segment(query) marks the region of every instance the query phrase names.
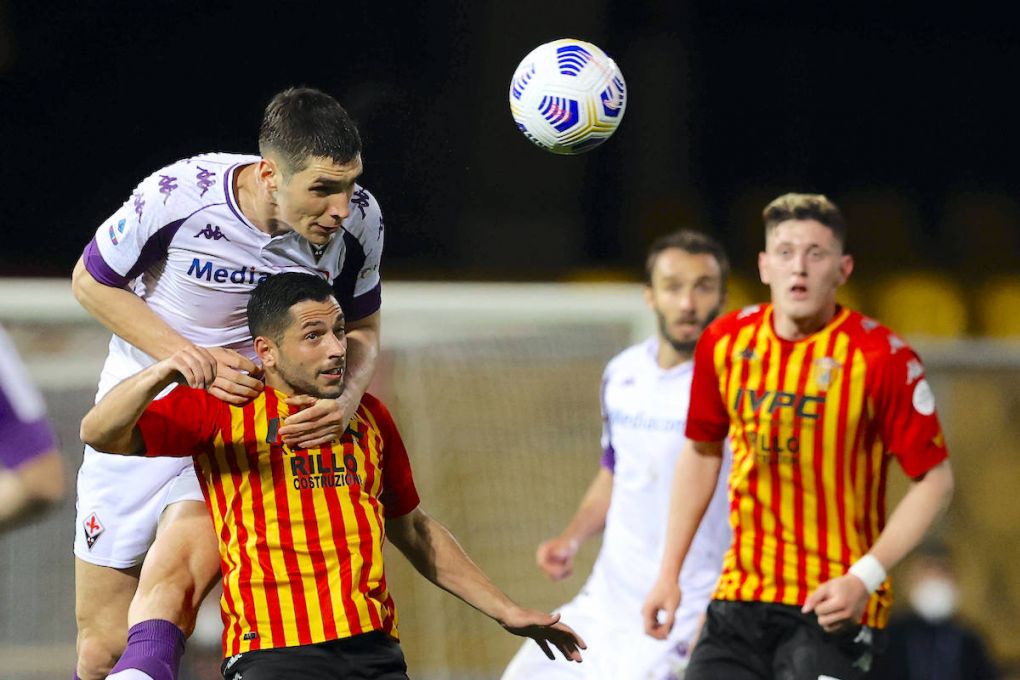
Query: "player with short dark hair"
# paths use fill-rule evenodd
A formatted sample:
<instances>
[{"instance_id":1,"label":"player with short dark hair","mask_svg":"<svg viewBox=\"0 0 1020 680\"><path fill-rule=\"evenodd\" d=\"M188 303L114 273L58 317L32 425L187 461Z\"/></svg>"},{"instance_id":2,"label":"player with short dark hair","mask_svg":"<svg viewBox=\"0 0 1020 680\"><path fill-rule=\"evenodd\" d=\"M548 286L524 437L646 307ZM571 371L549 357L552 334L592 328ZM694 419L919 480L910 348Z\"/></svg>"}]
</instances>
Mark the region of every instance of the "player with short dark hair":
<instances>
[{"instance_id":1,"label":"player with short dark hair","mask_svg":"<svg viewBox=\"0 0 1020 680\"><path fill-rule=\"evenodd\" d=\"M579 661L584 642L554 616L518 606L499 590L462 550L448 529L421 510L406 451L389 411L378 399L366 393L346 431L323 446L294 449L279 439L279 429L294 412L287 399L303 392L322 399L342 394L347 346L343 314L326 282L311 274L287 273L270 277L253 291L249 308L255 351L264 368L266 388L256 399L243 406L228 404L204 391L215 379L217 361L205 348L187 347L122 382L101 399L80 424L82 439L103 452L151 456L193 456L219 540L223 579L224 656L223 673L225 678L406 679L406 667L397 640L396 610L387 588L382 553L384 538L391 540L424 576L491 617L512 633L534 638L551 659L550 643L568 659ZM172 639L132 639L111 679L169 680L176 677L180 648ZM155 401L156 395L176 382L187 383ZM148 621L150 631L170 622Z\"/></svg>"},{"instance_id":2,"label":"player with short dark hair","mask_svg":"<svg viewBox=\"0 0 1020 680\"><path fill-rule=\"evenodd\" d=\"M696 350L686 447L677 461L667 541L659 577L643 607L646 631L660 639L668 633L681 593L676 579L719 472L723 439L730 438L734 464L729 479L732 540L701 636L687 670L686 680L838 677L844 680L863 677L880 647L892 597L886 573L912 550L948 505L954 482L931 390L918 356L896 335L876 321L836 304L836 290L850 276L854 261L844 250L843 216L825 196L787 194L765 208L766 247L759 257L760 279L771 288L771 301L722 316L703 333ZM894 457L913 483L888 520L884 514L887 465Z\"/></svg>"},{"instance_id":3,"label":"player with short dark hair","mask_svg":"<svg viewBox=\"0 0 1020 680\"><path fill-rule=\"evenodd\" d=\"M696 341L706 326L718 315L725 302L728 261L720 243L701 233L684 229L659 238L650 246L646 260L647 282L644 291L645 302L656 319L656 334L620 353L607 364L603 377L601 395L603 425L601 465L572 519L558 536L542 542L535 555L539 567L555 581L572 574L574 557L583 543L602 532L602 545L592 572L576 597L558 610L591 643L584 665L550 664L529 645L523 646L504 671L503 680L613 680L620 678L667 679L685 664L704 611L720 572L723 554L729 543L725 481L720 482L694 543L696 548L679 578L686 595L677 623L665 641L645 636L639 615L641 603L657 574L668 514L671 474L683 443Z\"/></svg>"},{"instance_id":4,"label":"player with short dark hair","mask_svg":"<svg viewBox=\"0 0 1020 680\"><path fill-rule=\"evenodd\" d=\"M383 222L377 200L357 182L362 171L361 140L356 126L344 108L328 94L309 88L292 88L278 94L267 106L260 135L261 156L219 153L195 156L164 167L143 180L122 207L96 232L75 269L72 288L80 303L114 333L96 398L125 378L185 347L206 346L220 364L209 394L238 404L257 397L262 387L244 311L250 293L257 282L279 271L316 272L326 280L346 312L349 353L344 392L335 399L295 398L292 408L302 407L279 432L289 445L318 446L343 432L373 374L379 343ZM156 618L174 623L157 634L185 638L193 629L197 608L217 577L218 565L215 537L192 464L183 458L146 459L105 457L86 447L78 482L78 513L75 535L78 675L85 680L104 678L123 649L130 626Z\"/></svg>"}]
</instances>

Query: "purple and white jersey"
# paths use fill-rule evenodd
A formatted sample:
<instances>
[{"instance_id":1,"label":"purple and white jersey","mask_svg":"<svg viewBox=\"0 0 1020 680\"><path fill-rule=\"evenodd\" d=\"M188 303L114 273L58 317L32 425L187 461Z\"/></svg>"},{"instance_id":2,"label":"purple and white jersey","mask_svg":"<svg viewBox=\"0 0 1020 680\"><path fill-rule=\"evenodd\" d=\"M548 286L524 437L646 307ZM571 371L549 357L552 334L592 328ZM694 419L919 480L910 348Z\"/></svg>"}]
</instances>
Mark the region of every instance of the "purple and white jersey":
<instances>
[{"instance_id":1,"label":"purple and white jersey","mask_svg":"<svg viewBox=\"0 0 1020 680\"><path fill-rule=\"evenodd\" d=\"M677 457L686 440L684 436L694 364L690 361L664 371L656 362L658 340L655 336L614 356L604 371L602 390L603 436L603 465L613 472L612 494L600 552L585 589L609 607L613 615L634 624L640 630L640 609L647 592L658 576L668 520L671 489ZM696 607L703 611L715 586L730 539L727 504L727 481L731 454L726 450L717 488L687 556L681 575L681 586L684 596L681 609Z\"/></svg>"},{"instance_id":2,"label":"purple and white jersey","mask_svg":"<svg viewBox=\"0 0 1020 680\"><path fill-rule=\"evenodd\" d=\"M293 231L273 237L258 229L242 214L233 191L234 176L242 167L260 161L258 156L212 153L178 161L144 179L123 206L99 229L84 251L85 267L97 281L110 286L129 287L182 336L201 346L224 346L253 357L245 310L251 291L260 280L272 274L289 271L317 272L330 280L348 321L359 320L379 310L381 300L380 261L383 244L383 220L378 204L368 191L357 185L351 200L351 213L318 259L309 242ZM100 381L98 398L121 380L154 362L151 357L114 335Z\"/></svg>"},{"instance_id":3,"label":"purple and white jersey","mask_svg":"<svg viewBox=\"0 0 1020 680\"><path fill-rule=\"evenodd\" d=\"M32 382L25 367L20 360L13 344L5 332L0 327L0 467L11 469L18 467L33 458L56 447L56 436L47 418L45 404L41 395Z\"/></svg>"}]
</instances>

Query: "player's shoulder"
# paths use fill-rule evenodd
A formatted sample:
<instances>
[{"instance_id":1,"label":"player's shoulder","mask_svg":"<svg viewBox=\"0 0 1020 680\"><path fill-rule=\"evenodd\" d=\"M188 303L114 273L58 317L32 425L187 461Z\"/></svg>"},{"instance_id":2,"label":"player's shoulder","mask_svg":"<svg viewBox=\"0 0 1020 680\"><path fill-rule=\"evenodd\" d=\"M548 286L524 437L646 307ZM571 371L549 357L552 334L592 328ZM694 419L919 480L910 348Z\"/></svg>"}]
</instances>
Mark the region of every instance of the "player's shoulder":
<instances>
[{"instance_id":1,"label":"player's shoulder","mask_svg":"<svg viewBox=\"0 0 1020 680\"><path fill-rule=\"evenodd\" d=\"M378 239L382 234L382 211L376 198L368 189L358 184L352 194L350 204L350 215L344 224L344 229L362 241Z\"/></svg>"},{"instance_id":2,"label":"player's shoulder","mask_svg":"<svg viewBox=\"0 0 1020 680\"><path fill-rule=\"evenodd\" d=\"M388 408L382 400L369 392L365 392L363 395L356 413L378 429L383 430L393 426L393 418Z\"/></svg>"},{"instance_id":3,"label":"player's shoulder","mask_svg":"<svg viewBox=\"0 0 1020 680\"><path fill-rule=\"evenodd\" d=\"M853 344L867 356L876 359L880 359L894 356L902 352L913 354L913 349L897 334L891 329L879 321L854 310L847 310L847 318L842 322L840 330L847 334Z\"/></svg>"},{"instance_id":4,"label":"player's shoulder","mask_svg":"<svg viewBox=\"0 0 1020 680\"><path fill-rule=\"evenodd\" d=\"M650 352L654 352L655 337L652 336L621 351L611 358L606 365L605 372L608 374L624 369L631 368L637 365L647 363Z\"/></svg>"},{"instance_id":5,"label":"player's shoulder","mask_svg":"<svg viewBox=\"0 0 1020 680\"><path fill-rule=\"evenodd\" d=\"M713 321L706 329L705 333L715 337L720 337L730 334L748 326L757 325L761 323L769 307L765 302L746 306L722 315Z\"/></svg>"},{"instance_id":6,"label":"player's shoulder","mask_svg":"<svg viewBox=\"0 0 1020 680\"><path fill-rule=\"evenodd\" d=\"M258 161L260 157L242 154L215 152L200 154L175 161L156 170L143 179L134 192L135 208L141 218L147 209L159 211L165 219L168 214L180 213L183 217L203 205L224 203L228 189L227 177L233 167Z\"/></svg>"}]
</instances>

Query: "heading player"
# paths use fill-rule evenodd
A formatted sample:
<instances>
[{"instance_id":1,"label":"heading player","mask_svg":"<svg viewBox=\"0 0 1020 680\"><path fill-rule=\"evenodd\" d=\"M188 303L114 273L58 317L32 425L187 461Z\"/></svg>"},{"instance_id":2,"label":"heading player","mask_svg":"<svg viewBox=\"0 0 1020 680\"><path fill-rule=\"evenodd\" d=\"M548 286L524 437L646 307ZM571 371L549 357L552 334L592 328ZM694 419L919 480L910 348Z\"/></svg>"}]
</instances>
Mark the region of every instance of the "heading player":
<instances>
[{"instance_id":1,"label":"heading player","mask_svg":"<svg viewBox=\"0 0 1020 680\"><path fill-rule=\"evenodd\" d=\"M534 638L551 659L550 643L568 659L579 661L584 643L555 616L517 606L472 562L446 528L421 509L403 442L386 406L367 393L344 435L314 449L294 449L279 441L278 428L290 417L289 396L306 394L328 399L342 394L346 354L343 314L327 283L314 275L291 273L273 276L256 287L247 309L255 350L265 369L266 390L246 406L229 405L202 390L215 380L216 362L208 351L189 346L121 383L101 399L81 423L82 439L103 451L161 456L193 455L219 538L223 576L224 676L232 678L406 678L406 666L397 641L396 611L386 585L382 552L384 536L390 539L425 577L492 617L512 633ZM175 679L183 638L165 621L147 621L132 627L129 646L110 678ZM151 401L175 381L187 382L159 401ZM166 635L151 634L163 627Z\"/></svg>"},{"instance_id":2,"label":"heading player","mask_svg":"<svg viewBox=\"0 0 1020 680\"><path fill-rule=\"evenodd\" d=\"M950 501L954 481L933 397L919 358L901 339L879 323L836 303L836 290L850 276L854 261L845 251L846 226L839 209L822 195L786 194L764 208L766 244L759 258L760 279L771 288L771 303L753 306L720 318L706 330L697 346L687 434L689 441L677 462L667 544L659 578L644 604L645 627L654 637L665 638L681 596L676 580L719 472L723 439L729 434L734 456L729 488L733 540L700 637L687 670L687 680L773 678L863 677L880 647L892 597L886 573L916 546ZM890 455L914 482L887 522L885 515L886 479Z\"/></svg>"},{"instance_id":3,"label":"heading player","mask_svg":"<svg viewBox=\"0 0 1020 680\"><path fill-rule=\"evenodd\" d=\"M360 135L351 118L331 96L308 88L281 91L266 107L259 134L260 156L215 153L179 161L153 173L97 232L75 268L72 287L81 304L115 333L99 383L98 399L122 379L186 346L208 346L220 366L209 393L239 404L260 393L244 308L254 284L271 273L287 271L317 272L332 283L337 297L349 312L350 363L343 394L333 401L298 397L291 407L305 407L280 433L290 445L317 446L343 431L371 377L378 348L380 289L379 265L383 242L383 220L374 196L356 183L362 169ZM147 619L166 619L190 635L198 605L217 576L218 564L215 537L191 463L186 459L124 459L99 455L87 446L79 475L75 549L79 676L89 680L104 677L124 647L128 624Z\"/></svg>"},{"instance_id":4,"label":"heading player","mask_svg":"<svg viewBox=\"0 0 1020 680\"><path fill-rule=\"evenodd\" d=\"M41 394L32 382L25 367L20 360L16 348L1 326L0 329L0 532L40 514L64 498L65 492L64 465L55 434L46 413L46 407Z\"/></svg>"},{"instance_id":5,"label":"heading player","mask_svg":"<svg viewBox=\"0 0 1020 680\"><path fill-rule=\"evenodd\" d=\"M682 230L655 240L647 254L645 300L657 321L657 334L615 356L607 366L602 381L603 449L602 465L570 523L559 536L543 542L537 550L537 564L554 581L571 575L575 553L584 542L604 530L601 549L589 578L576 598L558 610L591 643L583 666L550 664L530 646L522 647L504 673L503 680L530 680L538 678L633 678L666 679L682 666L718 577L729 538L724 478L720 481L680 578L686 597L674 628L665 642L644 635L639 608L657 574L665 536L672 471L683 444L693 366L691 360L697 338L724 305L729 264L723 249L715 240L697 232Z\"/></svg>"}]
</instances>

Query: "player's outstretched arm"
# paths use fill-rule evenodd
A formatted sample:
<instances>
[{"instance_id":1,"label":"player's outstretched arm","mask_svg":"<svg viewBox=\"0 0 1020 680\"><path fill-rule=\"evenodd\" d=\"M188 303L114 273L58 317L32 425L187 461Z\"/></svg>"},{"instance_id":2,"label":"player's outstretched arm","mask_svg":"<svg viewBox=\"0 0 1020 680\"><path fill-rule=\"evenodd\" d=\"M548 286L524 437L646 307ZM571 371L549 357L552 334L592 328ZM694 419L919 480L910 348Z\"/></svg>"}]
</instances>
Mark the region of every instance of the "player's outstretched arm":
<instances>
[{"instance_id":1,"label":"player's outstretched arm","mask_svg":"<svg viewBox=\"0 0 1020 680\"><path fill-rule=\"evenodd\" d=\"M132 291L103 284L96 280L86 268L80 257L72 273L72 291L82 307L114 333L157 360L165 359L177 351L194 345L172 328ZM211 394L230 403L241 404L257 397L262 388L262 383L252 375L258 375L259 369L253 362L234 351L224 348L210 348L219 365L216 381L208 387Z\"/></svg>"},{"instance_id":2,"label":"player's outstretched arm","mask_svg":"<svg viewBox=\"0 0 1020 680\"><path fill-rule=\"evenodd\" d=\"M860 621L871 593L885 580L885 575L922 541L925 535L947 508L953 494L954 480L949 460L944 460L912 483L908 491L896 507L883 530L867 555L857 562L847 574L823 583L809 595L802 609L805 613L814 612L824 630L832 632Z\"/></svg>"},{"instance_id":3,"label":"player's outstretched arm","mask_svg":"<svg viewBox=\"0 0 1020 680\"><path fill-rule=\"evenodd\" d=\"M574 558L579 548L586 541L604 529L612 494L613 474L608 468L601 467L586 492L576 512L570 522L560 535L542 542L536 551L536 563L552 581L558 581L569 577L573 571Z\"/></svg>"},{"instance_id":4,"label":"player's outstretched arm","mask_svg":"<svg viewBox=\"0 0 1020 680\"><path fill-rule=\"evenodd\" d=\"M677 460L671 491L669 516L663 556L659 576L645 600L642 611L646 634L659 639L665 639L672 628L682 594L679 587L679 574L690 545L714 492L722 462L722 442L698 442L688 439Z\"/></svg>"},{"instance_id":5,"label":"player's outstretched arm","mask_svg":"<svg viewBox=\"0 0 1020 680\"><path fill-rule=\"evenodd\" d=\"M432 518L419 507L407 514L386 520L386 535L422 575L441 588L453 594L493 619L513 634L534 639L550 659L554 658L551 647L557 648L566 660L581 661L580 650L586 648L584 641L571 629L559 621L559 617L519 606L497 587L470 558L445 526Z\"/></svg>"},{"instance_id":6,"label":"player's outstretched arm","mask_svg":"<svg viewBox=\"0 0 1020 680\"><path fill-rule=\"evenodd\" d=\"M208 350L190 345L178 351L167 358L122 381L103 397L86 415L81 422L80 435L83 442L102 452L121 454L135 454L143 449L144 443L137 424L146 408L163 389L172 383L179 382L197 389L206 389L215 381L217 365L216 360Z\"/></svg>"},{"instance_id":7,"label":"player's outstretched arm","mask_svg":"<svg viewBox=\"0 0 1020 680\"><path fill-rule=\"evenodd\" d=\"M328 443L343 433L356 410L373 377L379 352L381 315L378 311L363 319L348 323L345 332L347 340L347 365L345 370L343 394L335 399L316 399L303 395L293 397L287 400L290 407L302 410L287 418L286 425L280 429L280 435L289 447L310 448Z\"/></svg>"}]
</instances>

